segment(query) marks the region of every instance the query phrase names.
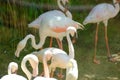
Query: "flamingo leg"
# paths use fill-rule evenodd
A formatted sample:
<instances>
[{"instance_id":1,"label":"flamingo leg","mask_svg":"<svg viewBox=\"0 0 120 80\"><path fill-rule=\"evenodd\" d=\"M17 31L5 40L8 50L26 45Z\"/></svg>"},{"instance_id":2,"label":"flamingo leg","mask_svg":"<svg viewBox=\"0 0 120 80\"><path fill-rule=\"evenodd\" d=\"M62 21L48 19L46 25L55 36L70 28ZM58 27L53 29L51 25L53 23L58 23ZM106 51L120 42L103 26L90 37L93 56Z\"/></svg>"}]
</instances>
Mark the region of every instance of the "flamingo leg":
<instances>
[{"instance_id":1,"label":"flamingo leg","mask_svg":"<svg viewBox=\"0 0 120 80\"><path fill-rule=\"evenodd\" d=\"M57 74L57 76L58 76L60 80L63 80L64 75L62 75L63 71L64 70L60 69L60 73Z\"/></svg>"},{"instance_id":2,"label":"flamingo leg","mask_svg":"<svg viewBox=\"0 0 120 80\"><path fill-rule=\"evenodd\" d=\"M54 75L54 71L51 71L50 76L51 77L55 76Z\"/></svg>"},{"instance_id":3,"label":"flamingo leg","mask_svg":"<svg viewBox=\"0 0 120 80\"><path fill-rule=\"evenodd\" d=\"M107 26L105 26L105 39L107 51L107 54L109 61L113 62L117 61L111 56L110 51L108 42L107 31Z\"/></svg>"},{"instance_id":4,"label":"flamingo leg","mask_svg":"<svg viewBox=\"0 0 120 80\"><path fill-rule=\"evenodd\" d=\"M50 39L50 43L49 47L52 47L53 40L52 36Z\"/></svg>"},{"instance_id":5,"label":"flamingo leg","mask_svg":"<svg viewBox=\"0 0 120 80\"><path fill-rule=\"evenodd\" d=\"M98 38L98 25L100 24L97 23L95 36L95 47L94 58L93 62L97 64L100 64L100 61L96 59L97 46Z\"/></svg>"},{"instance_id":6,"label":"flamingo leg","mask_svg":"<svg viewBox=\"0 0 120 80\"><path fill-rule=\"evenodd\" d=\"M63 50L63 46L62 41L61 41L58 39L56 39L59 46L59 48ZM63 71L64 70L60 69L60 74L59 72L58 76L61 80L64 76L63 74L62 76Z\"/></svg>"},{"instance_id":7,"label":"flamingo leg","mask_svg":"<svg viewBox=\"0 0 120 80\"><path fill-rule=\"evenodd\" d=\"M107 56L110 57L111 57L110 51L109 48L108 40L107 33L107 27L105 25L105 39L107 51L108 51Z\"/></svg>"},{"instance_id":8,"label":"flamingo leg","mask_svg":"<svg viewBox=\"0 0 120 80\"><path fill-rule=\"evenodd\" d=\"M63 50L63 45L61 40L60 42L60 40L56 38L59 48Z\"/></svg>"}]
</instances>

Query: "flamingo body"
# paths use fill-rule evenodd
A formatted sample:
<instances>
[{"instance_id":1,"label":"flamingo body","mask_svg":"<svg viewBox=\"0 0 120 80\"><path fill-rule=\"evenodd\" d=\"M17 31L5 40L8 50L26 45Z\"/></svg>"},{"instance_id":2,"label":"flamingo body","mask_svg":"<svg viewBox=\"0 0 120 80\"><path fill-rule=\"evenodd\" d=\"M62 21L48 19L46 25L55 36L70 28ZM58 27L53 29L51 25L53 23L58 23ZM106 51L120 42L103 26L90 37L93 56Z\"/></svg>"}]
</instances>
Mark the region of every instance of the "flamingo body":
<instances>
[{"instance_id":1,"label":"flamingo body","mask_svg":"<svg viewBox=\"0 0 120 80\"><path fill-rule=\"evenodd\" d=\"M65 16L62 12L55 10L51 11L49 11L39 16L39 17L27 26L31 27L35 27L39 28L39 30L40 38L43 34L45 36L43 37L51 36L52 37L59 38L61 41L61 37L62 39L65 35L65 33L68 27L72 26L78 29L80 28L78 22L75 21Z\"/></svg>"},{"instance_id":2,"label":"flamingo body","mask_svg":"<svg viewBox=\"0 0 120 80\"><path fill-rule=\"evenodd\" d=\"M14 62L10 62L8 66L8 75L3 76L0 80L27 80L27 79L20 75L17 75L16 72L18 69L18 64Z\"/></svg>"},{"instance_id":3,"label":"flamingo body","mask_svg":"<svg viewBox=\"0 0 120 80\"><path fill-rule=\"evenodd\" d=\"M51 64L49 66L49 71L52 72L52 71L55 72L53 71L57 68L56 67L64 69L67 69L66 74L67 74L66 79L66 80L70 80L68 79L72 78L72 80L77 80L78 76L78 69L77 65L76 60L73 59L69 56L68 56L66 52L60 49L56 48L52 48L54 47L50 48L46 48L39 51L32 52L31 54L26 55L22 61L22 65L21 65L24 72L25 70L23 64L24 60L26 63L25 59L25 57L27 61L27 56L31 56L32 61L33 60L32 56L36 56L38 58L39 62L42 62L43 64L47 63L47 61L51 60ZM38 78L42 78L40 77L35 77ZM33 72L37 72L35 71L37 70L33 71ZM31 64L34 65L34 64L35 63ZM47 78L45 79L47 80Z\"/></svg>"},{"instance_id":4,"label":"flamingo body","mask_svg":"<svg viewBox=\"0 0 120 80\"><path fill-rule=\"evenodd\" d=\"M106 3L99 4L94 7L84 21L83 24L94 23L100 23L98 22L109 20L109 19L114 17L118 14L119 10L119 4L115 2L115 4L114 5ZM105 27L107 25L106 23Z\"/></svg>"},{"instance_id":5,"label":"flamingo body","mask_svg":"<svg viewBox=\"0 0 120 80\"><path fill-rule=\"evenodd\" d=\"M104 29L105 33L105 39L107 51L107 56L109 60L109 61L114 62L116 61L112 58L112 57L110 53L109 44L108 43L107 30L108 20L111 18L115 17L118 13L120 9L119 5L120 1L120 0L113 0L113 4L114 5L105 3L99 4L93 8L89 14L85 19L83 22L83 24L93 23L97 23L96 31L95 38L95 47L94 60L93 61L98 64L100 64L100 60L99 62L96 58L97 47L98 37L98 26L100 22L103 22L105 26L105 31Z\"/></svg>"},{"instance_id":6,"label":"flamingo body","mask_svg":"<svg viewBox=\"0 0 120 80\"><path fill-rule=\"evenodd\" d=\"M11 75L6 75L1 78L0 80L28 80L22 76L15 74L9 74Z\"/></svg>"},{"instance_id":7,"label":"flamingo body","mask_svg":"<svg viewBox=\"0 0 120 80\"><path fill-rule=\"evenodd\" d=\"M30 38L32 41L32 47L37 48L35 49L39 48L39 43L37 46L35 42L35 37L32 35L30 34L28 35L22 40L21 40L17 46L17 48L15 54L18 58L19 57L20 51L23 50L26 45L28 39ZM65 35L67 35L67 39L69 48L69 56L72 58L74 58L74 48L70 38L69 34L71 34L71 36L75 36L74 35L76 32L76 28L72 27L68 27L66 32ZM57 36L59 36L58 34ZM42 50L41 51L42 53ZM44 51L43 52L44 54ZM42 57L42 54L41 55ZM40 61L41 61L41 60L40 59Z\"/></svg>"},{"instance_id":8,"label":"flamingo body","mask_svg":"<svg viewBox=\"0 0 120 80\"><path fill-rule=\"evenodd\" d=\"M32 80L58 80L54 78L49 78L49 72L45 71L47 70L45 69L49 67L46 65L44 66L45 74L44 76L46 77L38 76L37 77L38 73L38 66L39 62L38 57L33 54L29 54L27 55L22 59L21 63L21 67L23 71L26 75L28 78L28 80L31 80L33 76L34 77L36 77ZM27 69L26 64L27 61L29 61L31 66L33 70L33 73L29 73L31 72Z\"/></svg>"},{"instance_id":9,"label":"flamingo body","mask_svg":"<svg viewBox=\"0 0 120 80\"><path fill-rule=\"evenodd\" d=\"M41 61L44 65L45 66L47 66L47 61L51 60L51 65L50 63L49 69L51 73L52 71L53 73L56 67L67 69L70 68L78 68L73 66L77 66L77 64L72 61L74 57L74 48L71 41L70 42L70 38L69 34L74 35L75 31L76 33L76 28L70 27L67 29L66 35L67 33L67 37L69 48L69 55L66 55L68 54L64 51L60 49L56 48L46 48L39 51L33 52L30 54L28 55L34 55L35 58L35 55L38 59L40 63ZM68 75L71 74L73 78L74 77L75 77L75 80L76 80L78 76L74 76L75 72L77 74L78 74L78 70L76 69L69 69L71 70L76 70L74 71L70 71L70 74L68 69L68 73L67 71ZM27 61L24 61L28 59L25 56L24 59L21 64L23 65L22 68L23 70L27 72L31 75L28 71L25 70L25 62ZM46 68L44 67L45 71L44 69L45 73L46 73L50 72L46 69L48 68ZM47 76L47 75L49 76L48 74L44 74ZM23 42L25 40L24 38ZM20 55L18 54L17 54L18 56ZM70 78L66 79L67 80ZM34 72L36 72L35 70Z\"/></svg>"},{"instance_id":10,"label":"flamingo body","mask_svg":"<svg viewBox=\"0 0 120 80\"><path fill-rule=\"evenodd\" d=\"M41 48L45 42L46 37L52 37L56 38L60 40L60 44L59 47L62 48L62 42L61 42L64 36L66 36L65 33L67 29L67 28L71 26L76 28L77 29L82 29L83 25L82 25L79 23L71 19L72 18L71 14L67 9L67 12L65 12L69 14L66 16L71 16L71 17L66 17L65 14L58 10L51 10L53 11L49 11L42 14L36 19L34 21L27 25L30 27L36 28L39 29L39 34L41 42L40 40L40 47L38 48ZM61 10L63 11L66 9L62 6L61 6L60 2L62 1L60 0L58 0L58 4ZM66 0L62 0L63 3L65 3L68 1Z\"/></svg>"}]
</instances>

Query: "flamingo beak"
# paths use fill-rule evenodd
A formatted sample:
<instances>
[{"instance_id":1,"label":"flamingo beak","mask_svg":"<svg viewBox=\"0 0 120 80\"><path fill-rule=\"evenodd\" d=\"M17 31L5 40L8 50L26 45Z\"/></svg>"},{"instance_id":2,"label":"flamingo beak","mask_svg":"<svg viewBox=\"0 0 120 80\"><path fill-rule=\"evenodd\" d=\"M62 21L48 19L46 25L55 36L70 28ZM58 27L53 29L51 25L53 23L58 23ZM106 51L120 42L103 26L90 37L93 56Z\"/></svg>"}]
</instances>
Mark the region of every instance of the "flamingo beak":
<instances>
[{"instance_id":1,"label":"flamingo beak","mask_svg":"<svg viewBox=\"0 0 120 80\"><path fill-rule=\"evenodd\" d=\"M64 5L65 7L66 3L70 2L67 0L62 0L63 5Z\"/></svg>"},{"instance_id":2,"label":"flamingo beak","mask_svg":"<svg viewBox=\"0 0 120 80\"><path fill-rule=\"evenodd\" d=\"M116 0L115 4L118 3L120 3L120 0Z\"/></svg>"},{"instance_id":3,"label":"flamingo beak","mask_svg":"<svg viewBox=\"0 0 120 80\"><path fill-rule=\"evenodd\" d=\"M13 71L15 72L12 72L12 74L17 74L17 70Z\"/></svg>"}]
</instances>

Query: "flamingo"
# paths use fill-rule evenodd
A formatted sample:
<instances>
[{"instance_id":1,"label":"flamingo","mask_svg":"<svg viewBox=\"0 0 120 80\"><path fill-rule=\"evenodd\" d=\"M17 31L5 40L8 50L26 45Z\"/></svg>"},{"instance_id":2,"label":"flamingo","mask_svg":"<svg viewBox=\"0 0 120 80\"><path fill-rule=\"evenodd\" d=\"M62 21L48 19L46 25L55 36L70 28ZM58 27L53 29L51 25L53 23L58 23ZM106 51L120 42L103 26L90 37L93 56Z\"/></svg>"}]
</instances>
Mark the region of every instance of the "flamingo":
<instances>
[{"instance_id":1,"label":"flamingo","mask_svg":"<svg viewBox=\"0 0 120 80\"><path fill-rule=\"evenodd\" d=\"M71 57L73 60L74 56L74 48L72 42L71 42L69 34L71 34L73 37L76 31L76 28L72 27L68 27L66 34L67 34L67 37L69 49L69 58L67 54L67 53L60 49L53 48L49 48L43 49L38 52L36 52L30 53L35 55L39 58L39 62L43 62L43 58L46 53L48 55L49 54L54 56L55 53L55 56L58 56L55 58L59 57L59 54L63 55L62 54L64 55L62 56L67 56L67 60L65 57L65 59L62 64L62 62L60 63L58 63L60 64L55 66L57 66L61 68L65 68L67 66L65 64L67 63L63 64L66 59L66 62L68 59L68 62ZM28 39L25 39L20 42L21 44L22 45L17 47L19 48L16 48L21 50L22 47L22 50L25 45L27 41L26 40ZM14 54L19 57L19 51L18 54ZM51 64L51 67L55 65L54 64ZM59 58L58 62L60 60L62 59L63 61L62 57L61 59ZM53 77L53 73L51 74ZM53 71L55 70L51 71L52 72L55 72ZM48 61L50 59L49 57ZM53 61L54 63L54 60Z\"/></svg>"},{"instance_id":2,"label":"flamingo","mask_svg":"<svg viewBox=\"0 0 120 80\"><path fill-rule=\"evenodd\" d=\"M72 15L70 11L66 8L65 8L62 6L69 2L68 0L57 0L58 7L61 8L59 9L63 11L61 12L64 12L67 17L72 19ZM62 44L62 42L58 41L60 40L56 38L58 44L61 49L63 49ZM53 38L51 37L50 41L50 45L48 46L52 47L52 44L53 40L52 42ZM60 16L65 14L61 13L59 13L61 14L57 13L58 17L60 14ZM62 1L63 5L61 3Z\"/></svg>"},{"instance_id":3,"label":"flamingo","mask_svg":"<svg viewBox=\"0 0 120 80\"><path fill-rule=\"evenodd\" d=\"M32 54L29 54L27 55L22 59L21 63L21 67L23 71L26 75L28 78L28 80L31 80L33 76L34 79L33 80L58 80L54 78L49 78L49 74L48 67L45 63L44 65L45 77L40 76L36 76L38 75L38 66L39 62L38 57ZM27 68L26 65L27 61L29 61L31 65L33 70L33 74L31 73L30 72ZM36 78L34 78L34 77L35 77Z\"/></svg>"},{"instance_id":4,"label":"flamingo","mask_svg":"<svg viewBox=\"0 0 120 80\"><path fill-rule=\"evenodd\" d=\"M52 37L59 39L59 41L57 40L59 46L62 50L62 38L58 37L61 36L63 37L63 33L66 31L67 27L72 26L76 28L77 29L82 29L80 28L84 26L83 25L73 20L72 21L72 16L70 12L64 8L60 2L65 0L58 0L58 5L61 10L64 11L66 10L66 15L69 17L66 17L64 13L58 10L53 10L46 12L42 14L36 19L29 24L28 23L28 27L31 27L39 29L39 33L40 39L39 47L40 49L43 45L47 36ZM50 42L50 47L52 43L52 39Z\"/></svg>"},{"instance_id":5,"label":"flamingo","mask_svg":"<svg viewBox=\"0 0 120 80\"><path fill-rule=\"evenodd\" d=\"M18 69L18 64L14 62L10 62L8 68L8 75L3 76L0 80L27 80L27 79L20 75L17 75L16 73Z\"/></svg>"},{"instance_id":6,"label":"flamingo","mask_svg":"<svg viewBox=\"0 0 120 80\"><path fill-rule=\"evenodd\" d=\"M61 41L62 41L63 37L66 36L66 32L68 27L73 27L74 29L74 25L78 30L78 28L83 29L82 27L83 27L82 25L77 22L74 21L69 18L65 17L60 17L52 16L54 11L49 11L49 13L48 12L44 14L42 15L44 16L40 16L42 20L40 21L42 22L46 22L46 25L45 23L41 25L44 25L42 26L41 26L39 30L41 31L39 31L40 35L40 42L37 44L36 45L35 38L33 35L28 35L22 40L18 43L17 48L15 52L15 55L19 54L20 51L25 47L27 40L31 38L32 40L32 44L33 48L38 49L42 47L44 43L47 36L51 36L57 38ZM52 17L49 21L48 17ZM51 15L49 15L50 12ZM44 18L41 17L45 16L44 17ZM48 21L49 25L47 23ZM56 21L54 20L57 19ZM54 27L55 26L57 27ZM18 56L19 58L19 55Z\"/></svg>"},{"instance_id":7,"label":"flamingo","mask_svg":"<svg viewBox=\"0 0 120 80\"><path fill-rule=\"evenodd\" d=\"M83 22L84 25L90 23L97 23L96 31L95 38L95 45L94 60L93 59L94 63L100 64L100 61L96 59L97 46L98 36L98 26L100 22L103 22L105 26L105 39L107 51L107 54L109 61L115 62L115 61L112 57L110 53L109 47L107 34L107 30L108 20L111 18L115 17L118 13L120 8L119 7L120 0L113 0L113 5L105 3L99 4L93 8L89 14L85 19Z\"/></svg>"},{"instance_id":8,"label":"flamingo","mask_svg":"<svg viewBox=\"0 0 120 80\"><path fill-rule=\"evenodd\" d=\"M28 40L29 39L33 40L32 41L32 47L36 48L36 47L40 48L38 47L40 46L36 45L35 41L35 37L31 34L27 35L23 40L21 40L17 46L16 53L15 51L15 56L19 57L20 53L25 47ZM77 34L77 32L76 28L75 28L71 26L72 27L68 27L66 33L63 35L67 35L67 39L69 50L69 56L72 58L76 57L75 56L74 52L74 48L69 35L70 33L73 37L76 32Z\"/></svg>"},{"instance_id":9,"label":"flamingo","mask_svg":"<svg viewBox=\"0 0 120 80\"><path fill-rule=\"evenodd\" d=\"M55 68L57 67L61 68L66 69L66 80L77 80L78 76L78 70L77 63L75 59L69 57L66 52L60 49L56 48L52 48L54 47L50 48L46 48L41 50L37 52L38 51L33 52L30 54L26 55L23 59L21 63L21 67L23 71L27 76L29 80L33 77L31 76L38 78L47 78L44 80L49 80L50 74L49 76L49 71L52 72L54 72ZM42 60L43 64L43 65L45 73L44 76L46 77L36 77L37 74L38 76L38 62L41 62ZM25 65L27 61L29 61L33 69L33 76L26 67ZM48 61L51 60L51 65L50 63L49 68L48 70L47 61Z\"/></svg>"},{"instance_id":10,"label":"flamingo","mask_svg":"<svg viewBox=\"0 0 120 80\"><path fill-rule=\"evenodd\" d=\"M69 0L57 0L58 7L61 8L59 9L63 11L61 12L64 12L66 16L72 19L72 15L70 11L66 8L65 8L62 6L69 2ZM61 3L62 1L63 5Z\"/></svg>"}]
</instances>

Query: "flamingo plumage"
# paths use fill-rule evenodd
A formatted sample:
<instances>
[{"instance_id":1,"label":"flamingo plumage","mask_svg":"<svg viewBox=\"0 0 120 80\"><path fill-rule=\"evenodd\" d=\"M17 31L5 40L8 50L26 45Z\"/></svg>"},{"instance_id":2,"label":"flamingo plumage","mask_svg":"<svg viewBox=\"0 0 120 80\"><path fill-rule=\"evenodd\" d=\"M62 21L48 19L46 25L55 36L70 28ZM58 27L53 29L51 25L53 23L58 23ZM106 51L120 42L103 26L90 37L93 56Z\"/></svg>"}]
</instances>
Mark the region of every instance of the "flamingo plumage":
<instances>
[{"instance_id":1,"label":"flamingo plumage","mask_svg":"<svg viewBox=\"0 0 120 80\"><path fill-rule=\"evenodd\" d=\"M0 80L28 80L26 78L20 75L16 74L16 73L18 69L18 64L15 62L10 62L8 66L8 75L3 76Z\"/></svg>"},{"instance_id":2,"label":"flamingo plumage","mask_svg":"<svg viewBox=\"0 0 120 80\"><path fill-rule=\"evenodd\" d=\"M80 28L84 26L83 25L73 20L72 21L72 16L70 12L69 11L69 10L66 11L66 15L62 12L58 10L52 10L47 12L46 12L40 15L39 17L29 24L28 23L28 27L31 27L39 29L40 43L39 49L40 48L41 48L45 42L45 40L47 36L56 38L60 40L58 43L59 46L62 50L62 38L58 37L61 36L63 37L64 35L62 34L66 31L67 27L72 26L76 28L77 29L82 29ZM66 10L61 4L60 2L61 0L58 0L58 4L60 8L62 11ZM67 15L68 17L65 16ZM63 1L65 0L62 0Z\"/></svg>"},{"instance_id":3,"label":"flamingo plumage","mask_svg":"<svg viewBox=\"0 0 120 80\"><path fill-rule=\"evenodd\" d=\"M29 54L27 55L22 59L21 64L22 71L25 73L28 79L28 80L32 80L31 79L34 78L33 80L58 80L54 78L50 78L49 76L49 72L48 67L45 63L44 66L44 70L45 74L44 77L40 76L38 76L38 66L39 62L38 57L32 54ZM28 60L33 70L33 73L29 73L31 72L27 69L26 64Z\"/></svg>"},{"instance_id":4,"label":"flamingo plumage","mask_svg":"<svg viewBox=\"0 0 120 80\"><path fill-rule=\"evenodd\" d=\"M35 37L31 34L28 35L22 40L18 43L17 48L15 54L15 56L19 57L20 53L25 47L28 40L29 39L33 40L32 41L32 47L36 48L36 47L40 48L38 47L40 46L36 45L35 41ZM69 56L72 58L76 57L75 56L74 52L74 48L69 35L70 33L73 37L76 32L77 34L77 32L76 28L72 27L68 27L66 32L67 33L63 34L67 36L67 40L69 49Z\"/></svg>"},{"instance_id":5,"label":"flamingo plumage","mask_svg":"<svg viewBox=\"0 0 120 80\"><path fill-rule=\"evenodd\" d=\"M76 80L77 80L78 76L78 70L77 63L75 59L69 57L66 52L60 49L56 48L52 48L54 47L50 48L46 48L39 51L32 52L31 54L26 55L23 59L21 63L21 67L23 71L27 76L29 80L33 77L31 76L38 78L43 78L43 77L36 77L38 74L38 62L43 62L44 71L44 78L46 78L45 80L49 80L50 75L49 74L50 72L54 72L56 68L56 67L66 69L66 79L64 80L71 80L69 79ZM31 74L28 70L25 65L28 59L28 61L29 61L33 69L33 74ZM48 70L47 61L48 61L51 60L51 62L49 66L49 68Z\"/></svg>"},{"instance_id":6,"label":"flamingo plumage","mask_svg":"<svg viewBox=\"0 0 120 80\"><path fill-rule=\"evenodd\" d=\"M113 0L113 5L111 4L105 3L99 4L94 7L89 14L85 19L83 22L83 24L93 23L97 23L96 31L95 38L95 45L94 60L93 61L98 64L100 64L100 61L96 59L97 46L98 36L98 26L100 22L103 22L105 26L105 38L107 51L107 55L109 60L113 62L115 61L111 56L109 48L108 39L107 34L107 30L108 20L111 18L115 17L118 13L120 9L119 6L120 0Z\"/></svg>"},{"instance_id":7,"label":"flamingo plumage","mask_svg":"<svg viewBox=\"0 0 120 80\"><path fill-rule=\"evenodd\" d=\"M50 60L51 56L52 58L53 64L52 62L51 67L53 73L54 71L53 66L54 68L57 67L62 68L66 68L66 65L69 60L69 59L73 59L74 57L74 48L72 42L71 42L69 34L71 34L73 37L76 31L76 28L72 27L68 27L67 31L66 32L67 38L69 49L69 55L67 55L67 53L60 49L54 48L47 48L40 50L41 51L30 53L36 55L38 57L39 61L39 62L43 62L44 55L47 56L45 55L50 55L46 58L50 58L46 60ZM23 45L22 49L25 45L27 41L24 41L28 39L23 39L20 43L21 43L21 46L18 46L17 50L18 49L22 50L20 48L21 48L22 44ZM65 55L65 59L63 60L61 60L62 58L63 55L63 59ZM19 51L18 54L14 54L19 57ZM55 59L56 62L54 64L54 60L53 59ZM57 57L58 57L60 58L58 60ZM57 56L55 58L52 57ZM62 56L60 57L58 56ZM57 64L59 65L56 65Z\"/></svg>"}]
</instances>

